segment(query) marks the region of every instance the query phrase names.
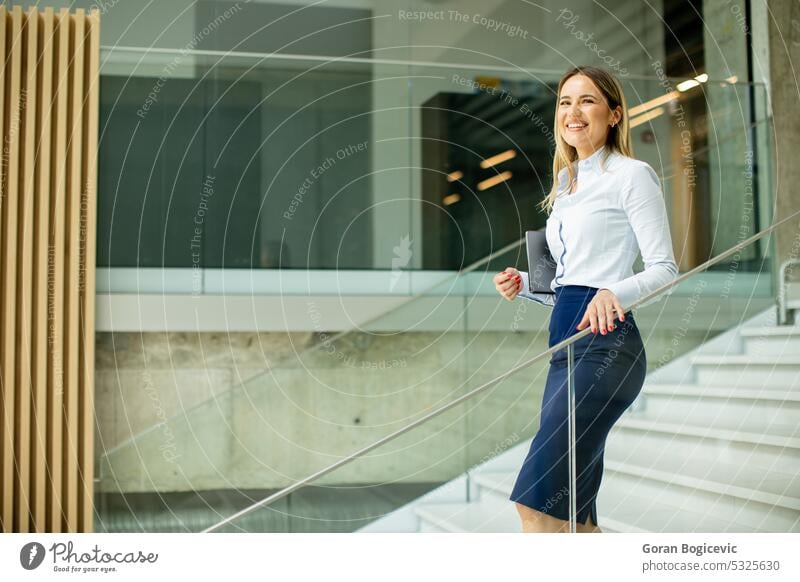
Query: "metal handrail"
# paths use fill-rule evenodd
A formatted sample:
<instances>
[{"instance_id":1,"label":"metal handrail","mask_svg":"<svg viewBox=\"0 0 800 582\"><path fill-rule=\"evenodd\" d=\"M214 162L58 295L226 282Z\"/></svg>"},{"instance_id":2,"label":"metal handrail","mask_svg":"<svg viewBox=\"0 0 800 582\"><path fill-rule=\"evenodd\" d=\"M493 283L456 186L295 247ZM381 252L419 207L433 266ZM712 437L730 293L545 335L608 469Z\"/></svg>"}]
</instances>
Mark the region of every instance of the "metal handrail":
<instances>
[{"instance_id":1,"label":"metal handrail","mask_svg":"<svg viewBox=\"0 0 800 582\"><path fill-rule=\"evenodd\" d=\"M388 46L357 52L342 56L315 55L279 52L200 49L111 45L100 45L100 51L107 55L111 53L144 53L148 56L181 56L229 58L308 62L320 62L326 64L343 63L347 64L428 67L432 69L486 71L494 74L506 72L513 73L524 73L530 76L550 76L557 80L563 75L564 69L546 69L520 66L503 59L496 59L509 65L427 61L408 59L391 59L374 57L375 50L407 49L407 45ZM676 85L687 78L628 73L625 79L662 82L666 79ZM709 77L705 83L723 83L733 86L766 86L766 83L754 81L732 81L727 78L716 78ZM448 46L414 44L418 48L452 48ZM464 52L477 54L483 56L479 51L462 48ZM353 55L370 54L363 57Z\"/></svg>"},{"instance_id":2,"label":"metal handrail","mask_svg":"<svg viewBox=\"0 0 800 582\"><path fill-rule=\"evenodd\" d=\"M289 486L245 508L204 530L200 533L213 532L236 520L276 501L343 466L359 458L365 454L387 443L449 410L548 356L573 344L590 333L592 329L588 327L491 380L390 434ZM737 244L715 257L677 277L626 307L625 311L634 309L670 290L696 273L703 271L720 262L770 233L793 218L800 215L800 209L769 227Z\"/></svg>"}]
</instances>

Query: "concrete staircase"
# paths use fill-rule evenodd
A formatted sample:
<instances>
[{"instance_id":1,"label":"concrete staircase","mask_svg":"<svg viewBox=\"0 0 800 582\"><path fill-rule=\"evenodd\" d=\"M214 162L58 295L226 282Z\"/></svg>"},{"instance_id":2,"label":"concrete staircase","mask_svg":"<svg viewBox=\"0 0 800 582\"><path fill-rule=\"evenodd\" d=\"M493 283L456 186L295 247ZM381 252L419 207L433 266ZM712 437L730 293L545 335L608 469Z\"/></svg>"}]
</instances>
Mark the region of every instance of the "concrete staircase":
<instances>
[{"instance_id":1,"label":"concrete staircase","mask_svg":"<svg viewBox=\"0 0 800 582\"><path fill-rule=\"evenodd\" d=\"M613 429L607 441L604 474L598 498L598 522L604 532L800 532L800 325L776 326L775 309L770 309L650 374L639 398ZM527 441L358 531L485 532L517 532L521 529L514 504L507 499L531 442Z\"/></svg>"}]
</instances>

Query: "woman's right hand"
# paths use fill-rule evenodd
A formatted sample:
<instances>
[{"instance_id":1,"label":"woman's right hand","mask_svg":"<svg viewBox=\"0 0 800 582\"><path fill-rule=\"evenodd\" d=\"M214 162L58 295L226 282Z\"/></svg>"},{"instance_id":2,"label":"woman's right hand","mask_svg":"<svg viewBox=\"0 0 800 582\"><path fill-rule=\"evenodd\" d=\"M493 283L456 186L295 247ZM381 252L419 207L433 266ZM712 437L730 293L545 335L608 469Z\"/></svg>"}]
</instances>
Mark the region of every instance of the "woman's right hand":
<instances>
[{"instance_id":1,"label":"woman's right hand","mask_svg":"<svg viewBox=\"0 0 800 582\"><path fill-rule=\"evenodd\" d=\"M512 267L508 267L502 272L494 276L493 281L497 290L503 297L509 301L514 300L520 291L522 284L521 276L518 270Z\"/></svg>"}]
</instances>

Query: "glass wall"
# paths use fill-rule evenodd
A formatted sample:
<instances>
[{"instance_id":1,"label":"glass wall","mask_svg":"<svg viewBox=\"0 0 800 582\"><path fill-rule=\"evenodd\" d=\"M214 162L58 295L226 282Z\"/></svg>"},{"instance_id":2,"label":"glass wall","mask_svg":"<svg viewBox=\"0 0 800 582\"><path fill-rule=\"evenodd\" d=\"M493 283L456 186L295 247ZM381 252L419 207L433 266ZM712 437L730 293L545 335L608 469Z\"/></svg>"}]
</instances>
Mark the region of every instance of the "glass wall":
<instances>
[{"instance_id":1,"label":"glass wall","mask_svg":"<svg viewBox=\"0 0 800 582\"><path fill-rule=\"evenodd\" d=\"M167 34L186 43L159 41L156 48L105 44L103 55L98 266L117 267L451 270L463 267L521 238L525 230L541 228L546 217L535 206L550 188L555 93L560 73L576 63L601 64L615 72L624 86L633 119L634 155L650 163L662 177L672 217L676 256L685 270L731 245L731 233L768 223L762 137L767 118L765 91L727 65L708 71L709 51L686 52L687 45L704 41L695 21L677 25L665 36L663 19L676 19L674 2L664 2L663 13L634 10L629 2L600 8L589 2L573 2L559 8L514 1L486 4L469 1L452 10L421 2L346 2L315 5L262 3L200 2L193 8L193 35ZM745 193L739 186L745 174L752 187Z\"/></svg>"}]
</instances>

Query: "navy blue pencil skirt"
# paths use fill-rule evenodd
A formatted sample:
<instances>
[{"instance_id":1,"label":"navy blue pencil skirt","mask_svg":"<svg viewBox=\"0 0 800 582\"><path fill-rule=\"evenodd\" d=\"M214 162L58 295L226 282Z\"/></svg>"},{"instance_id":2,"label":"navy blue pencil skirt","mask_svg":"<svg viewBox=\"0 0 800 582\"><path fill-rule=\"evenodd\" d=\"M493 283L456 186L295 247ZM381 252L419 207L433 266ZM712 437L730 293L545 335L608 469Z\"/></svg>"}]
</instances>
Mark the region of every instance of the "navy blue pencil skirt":
<instances>
[{"instance_id":1,"label":"navy blue pencil skirt","mask_svg":"<svg viewBox=\"0 0 800 582\"><path fill-rule=\"evenodd\" d=\"M646 353L633 315L630 311L625 313L625 322L615 321L616 328L605 335L591 333L574 344L574 380L576 411L576 518L578 523L585 523L590 514L594 525L599 525L597 519L596 498L602 478L604 449L607 436L613 425L639 394L646 375ZM570 496L569 485L567 404L567 351L565 347L551 357L542 403L540 428L534 438L510 496L511 500L562 520L568 520ZM579 332L576 328L597 290L592 287L569 285L557 288L549 329L549 343L550 347Z\"/></svg>"}]
</instances>

